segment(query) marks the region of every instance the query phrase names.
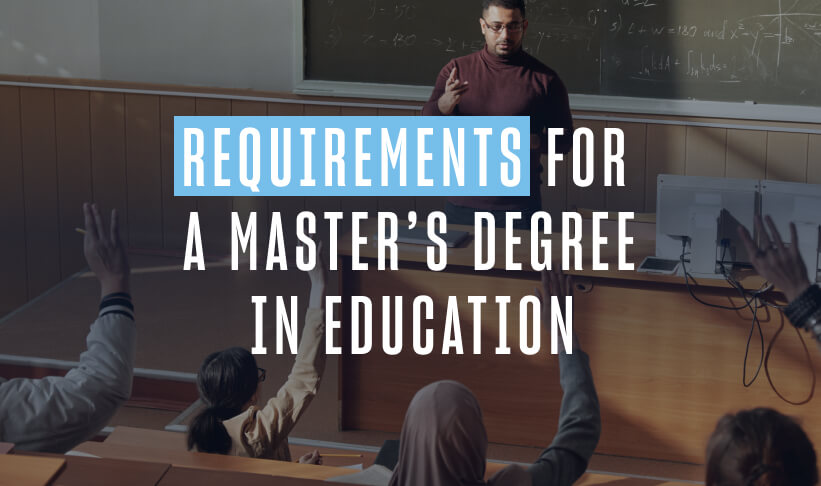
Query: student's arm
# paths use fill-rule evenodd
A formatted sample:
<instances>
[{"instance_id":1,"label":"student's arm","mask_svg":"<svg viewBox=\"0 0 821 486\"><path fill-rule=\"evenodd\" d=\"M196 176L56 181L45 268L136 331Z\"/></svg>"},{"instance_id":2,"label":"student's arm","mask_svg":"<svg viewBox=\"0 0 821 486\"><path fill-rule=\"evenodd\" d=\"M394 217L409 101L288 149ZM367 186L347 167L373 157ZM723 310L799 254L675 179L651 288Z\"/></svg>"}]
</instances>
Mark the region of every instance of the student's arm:
<instances>
[{"instance_id":1,"label":"student's arm","mask_svg":"<svg viewBox=\"0 0 821 486\"><path fill-rule=\"evenodd\" d=\"M112 212L110 232L106 232L96 206L84 205L85 229L84 253L89 266L100 282L103 295L98 316L87 337L87 351L81 354L78 367L69 371L64 377L49 377L37 380L15 379L0 383L0 439L15 443L18 449L51 452L64 452L90 438L106 425L122 403L130 398L136 335L132 305L129 293L129 268L124 247L120 239L116 210Z\"/></svg>"},{"instance_id":2,"label":"student's arm","mask_svg":"<svg viewBox=\"0 0 821 486\"><path fill-rule=\"evenodd\" d=\"M587 354L582 350L574 331L573 336L572 354L565 354L562 345L559 356L560 374L560 382L563 392L558 429L551 444L529 468L534 485L569 486L583 474L599 440L601 428L599 405ZM568 278L563 278L560 271L543 273L542 282L543 321L549 322L549 305L545 305L550 295L557 295L562 302L565 296L572 296L572 281Z\"/></svg>"},{"instance_id":3,"label":"student's arm","mask_svg":"<svg viewBox=\"0 0 821 486\"><path fill-rule=\"evenodd\" d=\"M17 378L0 384L0 439L15 443L17 449L47 452L62 453L91 438L108 423L120 406L130 397L136 337L132 303L127 293L107 295L101 302L99 316L92 326L87 338L87 350L81 355L78 367L71 370L63 377L48 377L36 380Z\"/></svg>"},{"instance_id":4,"label":"student's arm","mask_svg":"<svg viewBox=\"0 0 821 486\"><path fill-rule=\"evenodd\" d=\"M799 296L792 300L784 310L785 315L793 325L799 328L810 332L816 340L821 346L821 289L815 285L809 285Z\"/></svg>"},{"instance_id":5,"label":"student's arm","mask_svg":"<svg viewBox=\"0 0 821 486\"><path fill-rule=\"evenodd\" d=\"M559 353L560 381L563 391L563 395L558 430L551 444L529 468L534 485L550 485L554 486L571 485L583 474L598 442L601 429L599 405L589 365L589 359L586 353L580 349L574 349L572 354Z\"/></svg>"},{"instance_id":6,"label":"student's arm","mask_svg":"<svg viewBox=\"0 0 821 486\"><path fill-rule=\"evenodd\" d=\"M289 434L316 394L324 371L326 358L323 346L325 323L324 296L327 267L319 255L316 268L308 273L312 283L309 304L295 362L286 382L274 397L269 400L264 408L257 413L255 427L264 427L266 436L270 438L271 445L275 447ZM251 430L251 435L258 435L263 431ZM321 255L321 243L316 254Z\"/></svg>"},{"instance_id":7,"label":"student's arm","mask_svg":"<svg viewBox=\"0 0 821 486\"><path fill-rule=\"evenodd\" d=\"M784 310L784 314L795 327L809 331L821 345L821 289L811 283L803 260L798 248L797 230L794 223L790 223L791 241L789 247L785 245L772 219L767 215L766 222L772 235L769 234L760 217L756 217L755 224L757 232L760 236L762 246L760 250L744 226L738 226L739 234L756 271L784 294L790 304Z\"/></svg>"}]
</instances>

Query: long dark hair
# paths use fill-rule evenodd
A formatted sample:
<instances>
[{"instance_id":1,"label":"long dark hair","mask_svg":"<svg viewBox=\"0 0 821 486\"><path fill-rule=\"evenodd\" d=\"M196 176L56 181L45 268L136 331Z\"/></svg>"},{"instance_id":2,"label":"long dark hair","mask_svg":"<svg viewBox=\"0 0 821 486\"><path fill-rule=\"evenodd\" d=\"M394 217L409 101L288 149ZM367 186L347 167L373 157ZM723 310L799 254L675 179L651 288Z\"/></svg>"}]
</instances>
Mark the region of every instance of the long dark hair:
<instances>
[{"instance_id":1,"label":"long dark hair","mask_svg":"<svg viewBox=\"0 0 821 486\"><path fill-rule=\"evenodd\" d=\"M726 415L720 419L708 443L707 449L706 486L812 486L818 482L815 451L811 442L801 427L795 420L769 408L757 408Z\"/></svg>"},{"instance_id":2,"label":"long dark hair","mask_svg":"<svg viewBox=\"0 0 821 486\"><path fill-rule=\"evenodd\" d=\"M197 384L201 400L206 403L206 408L195 417L189 428L187 442L189 451L194 448L201 452L227 454L231 451L232 441L222 422L241 413L244 407L252 398L258 387L258 369L256 361L252 354L246 349L236 347L213 353L206 357L201 366L197 378Z\"/></svg>"}]
</instances>

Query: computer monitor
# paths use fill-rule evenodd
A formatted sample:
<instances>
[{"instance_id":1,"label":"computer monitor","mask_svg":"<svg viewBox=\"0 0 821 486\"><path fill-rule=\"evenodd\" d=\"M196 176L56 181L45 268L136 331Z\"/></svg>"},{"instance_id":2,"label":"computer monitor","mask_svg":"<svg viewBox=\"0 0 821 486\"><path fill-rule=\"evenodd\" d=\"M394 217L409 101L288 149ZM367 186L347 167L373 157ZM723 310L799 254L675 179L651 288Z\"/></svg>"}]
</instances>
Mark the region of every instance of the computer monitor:
<instances>
[{"instance_id":1,"label":"computer monitor","mask_svg":"<svg viewBox=\"0 0 821 486\"><path fill-rule=\"evenodd\" d=\"M679 259L684 251L687 272L696 277L721 278L723 273L719 263L723 263L726 269L731 269L733 264L749 264L750 259L737 233L737 226L741 225L754 232L754 219L758 209L759 181L754 179L741 179L660 174L657 179L656 256L669 259Z\"/></svg>"},{"instance_id":2,"label":"computer monitor","mask_svg":"<svg viewBox=\"0 0 821 486\"><path fill-rule=\"evenodd\" d=\"M813 282L818 281L819 251L819 228L821 228L821 185L763 180L761 184L761 212L762 216L770 215L774 222L785 243L789 244L790 234L789 223L793 221L796 225L800 252L806 266L809 278Z\"/></svg>"}]
</instances>

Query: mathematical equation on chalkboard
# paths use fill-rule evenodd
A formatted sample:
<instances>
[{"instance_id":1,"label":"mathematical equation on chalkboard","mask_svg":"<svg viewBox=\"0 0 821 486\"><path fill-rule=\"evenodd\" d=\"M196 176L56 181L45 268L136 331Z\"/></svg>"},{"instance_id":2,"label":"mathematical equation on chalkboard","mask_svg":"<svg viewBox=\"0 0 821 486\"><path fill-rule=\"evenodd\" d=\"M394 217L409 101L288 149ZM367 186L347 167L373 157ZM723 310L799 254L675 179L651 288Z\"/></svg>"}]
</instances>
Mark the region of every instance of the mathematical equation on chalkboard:
<instances>
[{"instance_id":1,"label":"mathematical equation on chalkboard","mask_svg":"<svg viewBox=\"0 0 821 486\"><path fill-rule=\"evenodd\" d=\"M528 25L522 47L561 74L571 92L616 95L711 99L821 105L821 88L816 86L821 74L821 2L812 0L571 0L526 0ZM305 0L306 78L418 85L430 85L447 60L477 51L485 46L479 23L481 3L473 0Z\"/></svg>"}]
</instances>

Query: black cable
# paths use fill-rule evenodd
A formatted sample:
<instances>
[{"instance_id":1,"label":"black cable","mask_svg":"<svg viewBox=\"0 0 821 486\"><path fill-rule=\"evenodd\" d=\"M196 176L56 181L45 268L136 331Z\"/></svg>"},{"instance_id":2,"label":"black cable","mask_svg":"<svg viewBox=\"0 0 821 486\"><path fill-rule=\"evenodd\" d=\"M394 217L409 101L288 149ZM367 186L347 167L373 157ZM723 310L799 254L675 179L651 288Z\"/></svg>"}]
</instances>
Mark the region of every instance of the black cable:
<instances>
[{"instance_id":1,"label":"black cable","mask_svg":"<svg viewBox=\"0 0 821 486\"><path fill-rule=\"evenodd\" d=\"M684 275L687 289L693 299L702 304L709 307L737 311L750 307L750 302L745 300L746 301L745 305L734 307L710 303L703 300L696 295L695 294L690 284L690 279L692 278L695 284L695 279L689 273L687 270L684 258L686 245L686 240L682 240L683 246L680 261Z\"/></svg>"},{"instance_id":2,"label":"black cable","mask_svg":"<svg viewBox=\"0 0 821 486\"><path fill-rule=\"evenodd\" d=\"M758 377L764 362L764 344L763 333L761 328L760 321L757 316L758 308L758 296L752 299L754 303L752 322L746 345L743 363L742 383L744 387L748 387L752 385ZM757 368L755 374L749 382L747 382L746 377L747 363L751 340L753 332L757 326L760 340L760 360Z\"/></svg>"},{"instance_id":3,"label":"black cable","mask_svg":"<svg viewBox=\"0 0 821 486\"><path fill-rule=\"evenodd\" d=\"M744 356L742 384L746 387L751 386L757 378L763 365L769 385L776 395L783 401L792 405L802 405L808 403L814 394L816 375L808 349L801 333L796 330L802 345L812 377L812 383L809 394L803 401L792 401L788 399L776 388L769 371L769 359L776 340L784 328L783 317L781 325L769 343L765 354L764 349L763 333L760 320L757 315L758 310L763 306L775 308L781 311L787 306L774 304L762 298L761 295L774 287L771 283L765 282L758 290L750 291L744 289L743 285L726 270L724 257L727 249L725 245L719 263L723 275L730 285L737 289L748 304L752 301L754 305L751 308L753 315L753 320L748 338ZM746 380L747 361L752 334L756 326L759 332L761 352L762 356L755 374L748 384ZM747 300L746 295L751 295L753 299Z\"/></svg>"}]
</instances>

